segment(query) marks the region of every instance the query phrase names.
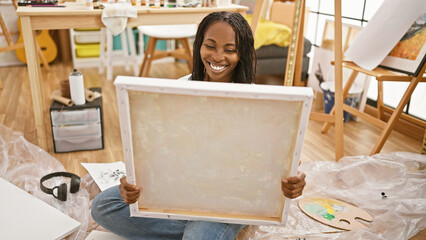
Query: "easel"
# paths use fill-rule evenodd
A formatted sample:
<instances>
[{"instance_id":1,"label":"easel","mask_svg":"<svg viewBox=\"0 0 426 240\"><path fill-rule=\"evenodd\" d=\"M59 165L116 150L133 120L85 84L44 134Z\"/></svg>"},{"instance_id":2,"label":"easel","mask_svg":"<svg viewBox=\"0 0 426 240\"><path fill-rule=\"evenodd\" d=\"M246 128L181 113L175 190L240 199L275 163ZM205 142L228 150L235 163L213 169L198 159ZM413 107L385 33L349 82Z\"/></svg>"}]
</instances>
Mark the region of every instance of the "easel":
<instances>
[{"instance_id":1,"label":"easel","mask_svg":"<svg viewBox=\"0 0 426 240\"><path fill-rule=\"evenodd\" d=\"M408 102L414 90L419 82L426 82L426 78L422 78L426 67L424 63L422 69L416 76L403 75L395 73L379 67L370 71L362 68L351 62L343 62L343 66L352 70L352 72L343 90L343 99L345 99L358 73L360 72L376 78L378 82L377 118L375 118L350 106L343 104L343 110L348 112L355 116L357 116L366 121L378 127L383 129L383 130L378 140L370 153L372 155L379 153L384 145L385 142L389 136L397 121L400 117L404 108ZM410 83L399 103L393 112L388 122L383 121L383 111L385 107L383 103L383 81L393 81L408 82ZM329 121L323 124L322 133L326 133L331 125ZM334 105L329 115L333 115L335 111ZM426 126L426 122L421 122L425 128Z\"/></svg>"},{"instance_id":2,"label":"easel","mask_svg":"<svg viewBox=\"0 0 426 240\"><path fill-rule=\"evenodd\" d=\"M275 14L293 14L293 21L287 25L292 28L292 36L290 40L289 47L289 53L291 53L287 55L287 61L286 72L284 78L284 85L289 86L304 86L304 83L301 82L301 78L303 57L303 41L304 29L305 7L305 0L286 0L282 1L277 1L273 3L271 7L277 7ZM264 8L264 3L269 5L270 1L258 0L256 3L253 14L252 20L250 24L254 37L256 32L256 31L262 9ZM292 13L286 12L290 9L282 6L283 2L294 2L294 12ZM271 6L265 6L269 8Z\"/></svg>"},{"instance_id":3,"label":"easel","mask_svg":"<svg viewBox=\"0 0 426 240\"><path fill-rule=\"evenodd\" d=\"M315 113L311 113L310 118L312 120L327 122L323 125L322 133L328 130L330 123L335 123L335 160L337 161L344 155L343 120L343 110L344 110L382 128L383 130L376 144L371 151L371 155L378 153L382 148L405 107L418 83L426 81L422 76L425 71L425 63L417 76L399 75L381 68L377 68L372 71L368 71L359 67L355 64L342 61L342 33L341 10L341 0L335 0L335 40L334 44L335 62L335 105L329 114ZM344 100L347 95L350 88L359 72L376 77L378 81L378 118L372 117L358 110L343 104ZM387 123L381 120L384 106L383 103L383 81L405 81L410 83L401 100ZM344 89L342 89L342 67L344 66L353 70Z\"/></svg>"},{"instance_id":4,"label":"easel","mask_svg":"<svg viewBox=\"0 0 426 240\"><path fill-rule=\"evenodd\" d=\"M335 135L335 160L338 161L344 154L343 123L343 107L342 72L342 37L341 4L341 0L335 0L335 34L334 49L336 65L335 70L335 99L336 105L334 117L328 114L311 112L310 116L310 120L319 121L325 121L335 123L336 128ZM299 85L297 82L293 82L293 79L300 79L301 71L301 66L303 50L303 29L305 13L305 0L292 0L296 4L293 24L293 34L296 30L296 35L292 34L287 62L284 84L288 86ZM255 33L263 4L263 0L256 1L256 4L251 24L252 30ZM296 57L291 57L292 55Z\"/></svg>"},{"instance_id":5,"label":"easel","mask_svg":"<svg viewBox=\"0 0 426 240\"><path fill-rule=\"evenodd\" d=\"M344 97L343 99L342 78L343 74L342 63L342 37L341 4L341 0L335 0L335 35L334 48L335 70L335 113L334 117L330 114L311 112L310 116L310 120L327 122L331 123L335 123L335 161L337 161L344 156L344 148L343 125L343 105Z\"/></svg>"}]
</instances>

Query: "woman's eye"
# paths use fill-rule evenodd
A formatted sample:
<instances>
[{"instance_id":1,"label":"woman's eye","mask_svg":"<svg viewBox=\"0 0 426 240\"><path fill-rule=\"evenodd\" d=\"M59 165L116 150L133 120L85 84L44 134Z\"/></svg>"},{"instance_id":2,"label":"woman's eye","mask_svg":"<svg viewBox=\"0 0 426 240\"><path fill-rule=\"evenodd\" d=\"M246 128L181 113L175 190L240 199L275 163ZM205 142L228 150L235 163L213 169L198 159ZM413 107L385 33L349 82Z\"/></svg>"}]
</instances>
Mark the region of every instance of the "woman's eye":
<instances>
[{"instance_id":1,"label":"woman's eye","mask_svg":"<svg viewBox=\"0 0 426 240\"><path fill-rule=\"evenodd\" d=\"M215 47L212 45L205 44L206 47L212 49Z\"/></svg>"},{"instance_id":2,"label":"woman's eye","mask_svg":"<svg viewBox=\"0 0 426 240\"><path fill-rule=\"evenodd\" d=\"M226 49L225 51L229 53L234 53L237 51L234 49Z\"/></svg>"}]
</instances>

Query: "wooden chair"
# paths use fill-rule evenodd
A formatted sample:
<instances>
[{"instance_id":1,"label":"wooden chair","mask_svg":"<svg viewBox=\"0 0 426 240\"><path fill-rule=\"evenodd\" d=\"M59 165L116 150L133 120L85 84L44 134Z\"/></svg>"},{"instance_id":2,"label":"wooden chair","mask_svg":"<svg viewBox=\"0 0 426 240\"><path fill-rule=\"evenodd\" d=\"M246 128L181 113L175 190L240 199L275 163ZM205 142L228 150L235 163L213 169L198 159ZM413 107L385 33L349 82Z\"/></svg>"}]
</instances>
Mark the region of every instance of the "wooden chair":
<instances>
[{"instance_id":1,"label":"wooden chair","mask_svg":"<svg viewBox=\"0 0 426 240\"><path fill-rule=\"evenodd\" d=\"M415 76L400 74L378 67L370 71L362 68L352 62L343 61L343 67L353 70L343 90L343 99L345 99L358 73L362 73L376 78L378 82L378 88L377 107L378 113L376 118L347 105L343 104L343 110L348 112L355 116L357 116L366 121L378 127L383 129L383 130L378 140L370 153L371 156L380 152L396 123L399 118L413 118L407 115L401 113L408 102L414 90L419 82L426 82L426 78L422 77L425 72L426 64L424 64L419 74ZM409 82L409 85L406 90L395 110L385 106L383 102L383 81L392 81ZM390 118L386 123L383 119L383 115L384 109L393 112ZM330 126L331 122L326 122L323 126L322 130L323 134L327 132ZM426 128L426 121L416 120L420 125ZM335 110L334 105L329 115L334 115Z\"/></svg>"},{"instance_id":2,"label":"wooden chair","mask_svg":"<svg viewBox=\"0 0 426 240\"><path fill-rule=\"evenodd\" d=\"M173 57L178 59L182 59L186 60L190 71L192 72L193 61L192 60L192 51L190 45L190 38L195 36L198 27L194 24L184 24L182 25L167 25L145 26L139 26L138 30L145 35L149 36L149 38L142 65L140 69L139 76L145 77L149 75L149 71L153 60L154 60L166 57ZM178 41L182 44L183 48L178 48L173 51L164 51L156 50L156 45L158 40L173 40Z\"/></svg>"},{"instance_id":3,"label":"wooden chair","mask_svg":"<svg viewBox=\"0 0 426 240\"><path fill-rule=\"evenodd\" d=\"M1 12L0 14L0 26L8 44L8 46L0 48L0 53L3 52L14 51L17 49L23 48L25 47L23 42L15 44L7 27L4 21ZM37 45L39 55L44 67L45 67L47 71L51 71L46 60L39 46ZM17 8L17 1L13 0L13 4L16 10ZM0 89L4 88L3 87L1 77L0 80Z\"/></svg>"},{"instance_id":4,"label":"wooden chair","mask_svg":"<svg viewBox=\"0 0 426 240\"><path fill-rule=\"evenodd\" d=\"M3 33L5 37L8 44L8 46L0 48L0 53L3 52L13 51L20 48L24 48L24 43L21 43L15 44L12 39L11 35L4 21L1 12L0 15L0 25ZM4 88L3 87L2 82L0 77L0 89Z\"/></svg>"}]
</instances>

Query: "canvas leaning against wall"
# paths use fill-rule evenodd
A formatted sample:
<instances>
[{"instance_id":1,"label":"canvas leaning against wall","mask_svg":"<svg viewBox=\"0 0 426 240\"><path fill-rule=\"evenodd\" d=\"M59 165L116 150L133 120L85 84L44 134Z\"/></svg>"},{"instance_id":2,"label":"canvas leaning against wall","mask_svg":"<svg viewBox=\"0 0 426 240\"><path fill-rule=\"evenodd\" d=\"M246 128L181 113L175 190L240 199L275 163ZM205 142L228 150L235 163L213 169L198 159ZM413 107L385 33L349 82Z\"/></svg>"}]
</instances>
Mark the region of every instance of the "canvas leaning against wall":
<instances>
[{"instance_id":1,"label":"canvas leaning against wall","mask_svg":"<svg viewBox=\"0 0 426 240\"><path fill-rule=\"evenodd\" d=\"M119 76L115 81L125 162L128 181L144 188L139 201L130 207L132 216L211 221L246 224L285 224L290 201L285 198L281 190L281 179L296 174L314 92L310 88L241 84L203 82L199 81L180 81Z\"/></svg>"}]
</instances>

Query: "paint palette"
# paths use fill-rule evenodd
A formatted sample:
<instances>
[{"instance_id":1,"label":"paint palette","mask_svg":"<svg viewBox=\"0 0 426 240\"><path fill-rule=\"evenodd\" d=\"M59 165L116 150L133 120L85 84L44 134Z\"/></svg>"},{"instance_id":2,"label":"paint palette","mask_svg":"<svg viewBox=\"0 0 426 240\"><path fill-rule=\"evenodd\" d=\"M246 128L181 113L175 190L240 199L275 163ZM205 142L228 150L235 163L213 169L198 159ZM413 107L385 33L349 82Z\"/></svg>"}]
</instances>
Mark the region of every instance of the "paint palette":
<instances>
[{"instance_id":1,"label":"paint palette","mask_svg":"<svg viewBox=\"0 0 426 240\"><path fill-rule=\"evenodd\" d=\"M365 211L348 203L333 199L321 198L317 198L313 197L311 198L306 198L299 200L298 204L300 209L306 214L310 217L322 223L339 229L348 230L354 230L364 228L368 228L360 222L360 220L368 222L372 222L372 216Z\"/></svg>"}]
</instances>

